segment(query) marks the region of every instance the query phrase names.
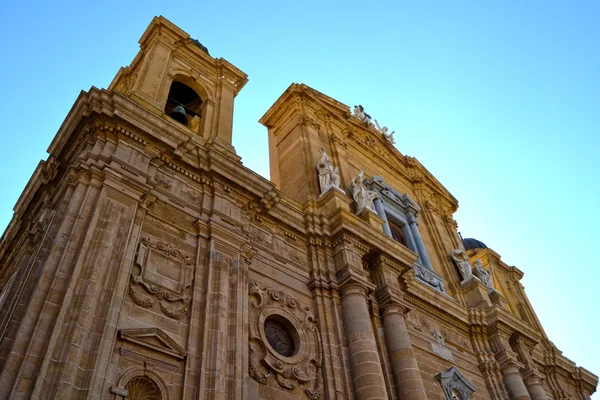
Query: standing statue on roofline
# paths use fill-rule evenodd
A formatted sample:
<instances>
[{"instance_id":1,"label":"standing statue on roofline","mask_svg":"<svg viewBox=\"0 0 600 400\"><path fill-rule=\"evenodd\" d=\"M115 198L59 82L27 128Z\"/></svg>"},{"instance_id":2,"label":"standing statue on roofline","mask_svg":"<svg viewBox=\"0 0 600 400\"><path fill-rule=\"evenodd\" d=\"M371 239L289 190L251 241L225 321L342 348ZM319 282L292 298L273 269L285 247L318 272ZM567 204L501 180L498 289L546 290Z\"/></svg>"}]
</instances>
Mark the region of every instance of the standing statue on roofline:
<instances>
[{"instance_id":1,"label":"standing statue on roofline","mask_svg":"<svg viewBox=\"0 0 600 400\"><path fill-rule=\"evenodd\" d=\"M365 112L363 106L361 105L356 106L355 104L353 111L353 115L357 118L364 122L367 127L373 126L372 122L371 121L371 116Z\"/></svg>"},{"instance_id":2,"label":"standing statue on roofline","mask_svg":"<svg viewBox=\"0 0 600 400\"><path fill-rule=\"evenodd\" d=\"M383 128L379 126L378 122L376 119L374 120L378 131L385 137L385 139L389 141L392 145L395 144L395 140L393 136L395 132L396 131L392 131L392 132L388 134L388 129L385 125Z\"/></svg>"}]
</instances>

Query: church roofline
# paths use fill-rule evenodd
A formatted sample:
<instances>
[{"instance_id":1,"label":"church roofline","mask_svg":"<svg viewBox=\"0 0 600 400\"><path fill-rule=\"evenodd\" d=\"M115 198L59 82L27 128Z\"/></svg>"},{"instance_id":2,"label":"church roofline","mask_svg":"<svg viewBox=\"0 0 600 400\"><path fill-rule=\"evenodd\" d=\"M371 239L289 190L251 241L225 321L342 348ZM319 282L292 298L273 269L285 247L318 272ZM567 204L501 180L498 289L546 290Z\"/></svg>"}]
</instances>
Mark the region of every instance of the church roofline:
<instances>
[{"instance_id":1,"label":"church roofline","mask_svg":"<svg viewBox=\"0 0 600 400\"><path fill-rule=\"evenodd\" d=\"M284 106L294 95L301 94L312 98L324 108L339 119L349 121L359 129L368 129L358 123L358 120L351 118L350 107L343 103L336 100L305 84L292 83L280 96L263 116L258 121L270 130L285 114L284 110L288 108ZM432 187L450 203L452 214L458 209L458 201L418 159L410 156L404 155L393 145L383 138L379 137L381 143L393 153L398 162L405 166L407 163L411 163L421 171L422 175L428 179Z\"/></svg>"},{"instance_id":2,"label":"church roofline","mask_svg":"<svg viewBox=\"0 0 600 400\"><path fill-rule=\"evenodd\" d=\"M212 57L209 53L198 46L198 40L194 39L187 33L163 16L155 16L138 41L140 45L140 49L132 61L129 66L120 69L115 77L109 86L109 90L113 88L121 75L129 68L135 65L143 59L144 50L152 41L155 34L164 30L174 39L173 42L175 46L188 43L187 49L193 52L195 56L217 69L222 78L230 78L236 89L236 96L248 81L248 77L245 73L225 59Z\"/></svg>"}]
</instances>

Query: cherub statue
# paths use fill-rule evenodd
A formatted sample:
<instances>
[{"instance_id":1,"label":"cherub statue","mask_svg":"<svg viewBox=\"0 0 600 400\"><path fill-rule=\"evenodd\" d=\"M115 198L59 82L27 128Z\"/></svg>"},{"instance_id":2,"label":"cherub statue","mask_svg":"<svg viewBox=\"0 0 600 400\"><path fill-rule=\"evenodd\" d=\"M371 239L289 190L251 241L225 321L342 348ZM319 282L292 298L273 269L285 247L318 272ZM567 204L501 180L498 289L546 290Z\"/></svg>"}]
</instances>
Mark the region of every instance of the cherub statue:
<instances>
[{"instance_id":1,"label":"cherub statue","mask_svg":"<svg viewBox=\"0 0 600 400\"><path fill-rule=\"evenodd\" d=\"M354 106L353 113L354 116L364 122L367 127L369 127L373 125L371 121L371 116L364 111L364 109L362 105L357 105L359 106Z\"/></svg>"},{"instance_id":2,"label":"cherub statue","mask_svg":"<svg viewBox=\"0 0 600 400\"><path fill-rule=\"evenodd\" d=\"M359 214L366 208L374 212L373 205L373 200L377 197L377 193L369 190L366 187L363 183L363 171L361 170L357 176L352 180L353 193L353 197L357 205L357 214Z\"/></svg>"},{"instance_id":3,"label":"cherub statue","mask_svg":"<svg viewBox=\"0 0 600 400\"><path fill-rule=\"evenodd\" d=\"M378 131L392 144L395 144L395 141L393 135L395 132L396 131L392 131L392 132L388 134L388 129L386 126L382 127L381 128L377 121L376 119L374 120Z\"/></svg>"}]
</instances>

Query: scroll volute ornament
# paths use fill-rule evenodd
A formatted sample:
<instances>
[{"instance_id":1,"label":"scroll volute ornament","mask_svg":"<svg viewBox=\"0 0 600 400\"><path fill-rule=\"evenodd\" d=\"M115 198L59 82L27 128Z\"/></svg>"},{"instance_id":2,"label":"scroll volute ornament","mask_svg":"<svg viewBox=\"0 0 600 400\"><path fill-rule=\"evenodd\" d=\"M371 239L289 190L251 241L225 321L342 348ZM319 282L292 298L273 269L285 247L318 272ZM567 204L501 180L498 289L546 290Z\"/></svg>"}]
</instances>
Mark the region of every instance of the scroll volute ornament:
<instances>
[{"instance_id":1,"label":"scroll volute ornament","mask_svg":"<svg viewBox=\"0 0 600 400\"><path fill-rule=\"evenodd\" d=\"M323 393L322 358L321 341L314 315L310 308L281 291L266 287L261 287L255 282L249 284L250 305L249 316L249 373L251 377L261 384L266 384L271 377L282 387L291 391L301 385L307 398L314 400L320 399ZM292 351L280 352L271 345L278 339L273 337L273 332L267 332L273 325L272 320L285 331L286 340L291 340Z\"/></svg>"}]
</instances>

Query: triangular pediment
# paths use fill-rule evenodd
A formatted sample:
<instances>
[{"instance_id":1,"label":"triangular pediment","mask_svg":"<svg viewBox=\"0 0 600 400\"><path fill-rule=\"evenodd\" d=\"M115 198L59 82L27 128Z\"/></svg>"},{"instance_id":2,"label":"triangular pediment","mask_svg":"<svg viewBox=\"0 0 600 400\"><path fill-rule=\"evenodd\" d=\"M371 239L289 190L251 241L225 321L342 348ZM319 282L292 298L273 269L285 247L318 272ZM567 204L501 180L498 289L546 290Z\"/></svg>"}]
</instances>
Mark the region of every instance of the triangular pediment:
<instances>
[{"instance_id":1,"label":"triangular pediment","mask_svg":"<svg viewBox=\"0 0 600 400\"><path fill-rule=\"evenodd\" d=\"M119 332L119 338L124 341L130 342L174 357L178 359L183 359L188 354L185 350L163 331L158 328L140 328L138 329L121 329Z\"/></svg>"},{"instance_id":2,"label":"triangular pediment","mask_svg":"<svg viewBox=\"0 0 600 400\"><path fill-rule=\"evenodd\" d=\"M339 136L336 140L343 142L353 141L361 150L370 157L376 159L387 166L410 182L424 185L430 188L431 192L445 199L446 208L454 212L458 206L458 202L452 195L416 158L404 155L376 129L353 116L350 107L304 84L291 84L259 121L268 128L285 126L285 121L292 119L299 114L318 129ZM278 135L279 131L275 128L272 133Z\"/></svg>"}]
</instances>

